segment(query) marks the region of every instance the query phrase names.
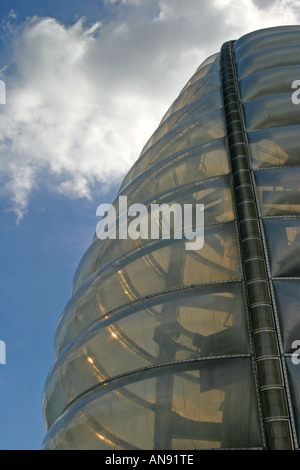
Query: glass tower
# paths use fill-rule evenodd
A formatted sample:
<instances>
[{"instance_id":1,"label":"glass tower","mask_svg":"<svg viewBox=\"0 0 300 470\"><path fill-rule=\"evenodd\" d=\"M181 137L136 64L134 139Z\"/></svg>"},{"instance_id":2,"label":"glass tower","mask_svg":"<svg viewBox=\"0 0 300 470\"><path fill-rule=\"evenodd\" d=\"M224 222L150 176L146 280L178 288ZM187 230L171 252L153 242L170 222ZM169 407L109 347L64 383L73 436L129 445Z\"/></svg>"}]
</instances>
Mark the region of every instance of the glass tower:
<instances>
[{"instance_id":1,"label":"glass tower","mask_svg":"<svg viewBox=\"0 0 300 470\"><path fill-rule=\"evenodd\" d=\"M125 223L127 215L119 206L120 196L127 196L128 205L141 203L147 207L153 204L204 204L204 244L199 250L186 250L184 238L94 239L81 261L74 277L71 296L58 323L55 341L55 361L46 381L43 399L43 409L47 430L42 449L108 449L112 450L163 449L297 449L300 430L300 362L297 351L300 347L300 106L295 82L300 76L300 26L285 26L256 31L224 44L220 51L203 62L171 106L124 180L114 201L118 223Z\"/></svg>"}]
</instances>

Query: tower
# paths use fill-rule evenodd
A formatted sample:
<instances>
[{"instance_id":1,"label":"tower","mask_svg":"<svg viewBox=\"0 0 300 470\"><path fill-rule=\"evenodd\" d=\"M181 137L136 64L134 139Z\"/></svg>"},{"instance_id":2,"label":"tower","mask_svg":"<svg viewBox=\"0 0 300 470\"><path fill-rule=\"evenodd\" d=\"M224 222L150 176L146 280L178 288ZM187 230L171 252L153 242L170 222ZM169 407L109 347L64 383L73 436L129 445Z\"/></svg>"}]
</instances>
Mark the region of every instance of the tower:
<instances>
[{"instance_id":1,"label":"tower","mask_svg":"<svg viewBox=\"0 0 300 470\"><path fill-rule=\"evenodd\" d=\"M99 239L96 235L75 273L71 297L59 321L55 342L55 361L46 381L43 400L44 415L48 431L43 444L44 449L198 449L221 448L298 449L299 429L300 366L297 362L296 347L300 338L299 294L300 266L300 153L300 105L295 104L292 85L299 76L300 26L286 26L256 31L222 45L221 50L202 63L163 118L159 126L143 149L140 156L125 178L113 203L120 222L127 215L119 211L120 196L126 196L129 204L205 204L204 246L197 250L185 250L185 239Z\"/></svg>"}]
</instances>

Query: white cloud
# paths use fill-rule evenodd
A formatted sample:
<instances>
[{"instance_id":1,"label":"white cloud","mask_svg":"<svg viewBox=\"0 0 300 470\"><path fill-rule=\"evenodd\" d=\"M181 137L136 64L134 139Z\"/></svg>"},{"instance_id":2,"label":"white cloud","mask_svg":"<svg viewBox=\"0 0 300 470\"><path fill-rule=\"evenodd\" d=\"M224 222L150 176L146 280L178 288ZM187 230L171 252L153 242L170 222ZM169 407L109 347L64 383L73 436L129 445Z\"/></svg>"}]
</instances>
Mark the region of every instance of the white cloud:
<instances>
[{"instance_id":1,"label":"white cloud","mask_svg":"<svg viewBox=\"0 0 300 470\"><path fill-rule=\"evenodd\" d=\"M142 148L185 83L201 62L208 56L219 50L223 42L236 38L253 30L280 24L296 24L298 2L255 0L255 4L248 0L215 0L208 2L201 0L155 0L149 4L149 0L105 0L117 13L114 19L96 23L86 28L82 19L69 28L52 18L34 18L28 21L13 42L14 55L10 67L3 69L1 77L7 84L7 104L1 107L0 148L0 169L6 193L10 194L12 205L19 221L27 209L32 191L40 186L61 192L68 197L90 197L96 184L106 190L123 176L137 158Z\"/></svg>"}]
</instances>

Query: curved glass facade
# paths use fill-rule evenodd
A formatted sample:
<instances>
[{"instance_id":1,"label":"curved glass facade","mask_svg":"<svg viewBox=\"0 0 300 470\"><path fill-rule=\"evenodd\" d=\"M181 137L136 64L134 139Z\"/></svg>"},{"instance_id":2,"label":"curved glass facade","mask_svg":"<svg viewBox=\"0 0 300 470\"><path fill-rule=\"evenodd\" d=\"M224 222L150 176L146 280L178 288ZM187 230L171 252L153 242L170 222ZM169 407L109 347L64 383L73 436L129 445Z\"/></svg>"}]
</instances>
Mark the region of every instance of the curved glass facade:
<instances>
[{"instance_id":1,"label":"curved glass facade","mask_svg":"<svg viewBox=\"0 0 300 470\"><path fill-rule=\"evenodd\" d=\"M43 399L43 408L47 430L42 449L108 449L112 450L159 449L297 449L300 429L300 367L295 360L295 341L300 340L299 294L300 268L300 106L292 102L292 82L299 77L300 26L287 26L257 31L223 45L220 52L208 58L197 70L168 111L124 180L113 203L119 223L124 223L124 215L118 206L119 196L127 196L128 205L139 203L149 208L153 204L204 204L205 223L203 248L186 251L184 239L94 239L81 261L73 280L72 295L59 321L55 341L55 361L46 381Z\"/></svg>"}]
</instances>

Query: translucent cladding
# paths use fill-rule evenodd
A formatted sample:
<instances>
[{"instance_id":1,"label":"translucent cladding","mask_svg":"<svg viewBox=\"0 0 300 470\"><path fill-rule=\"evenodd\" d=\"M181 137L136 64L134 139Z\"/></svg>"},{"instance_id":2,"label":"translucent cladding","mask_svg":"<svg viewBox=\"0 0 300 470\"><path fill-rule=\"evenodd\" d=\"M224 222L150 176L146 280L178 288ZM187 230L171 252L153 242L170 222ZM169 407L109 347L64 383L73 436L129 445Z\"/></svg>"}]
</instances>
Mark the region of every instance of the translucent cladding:
<instances>
[{"instance_id":1,"label":"translucent cladding","mask_svg":"<svg viewBox=\"0 0 300 470\"><path fill-rule=\"evenodd\" d=\"M220 83L218 75L219 69L219 61L218 63L219 54L214 54L204 61L198 68L194 74L184 87L178 97L174 102L169 109L162 118L161 123L165 121L174 111L179 109L189 102L187 101L193 100L197 97L201 97L202 96L213 89L219 87ZM212 85L209 84L210 80L212 80Z\"/></svg>"},{"instance_id":2,"label":"translucent cladding","mask_svg":"<svg viewBox=\"0 0 300 470\"><path fill-rule=\"evenodd\" d=\"M236 60L238 62L253 53L262 51L268 48L280 47L284 45L290 45L299 44L300 36L300 25L294 25L283 28L271 28L263 30L260 30L258 35L250 33L250 35L245 35L242 40L237 40L234 45ZM260 35L260 31L264 32Z\"/></svg>"},{"instance_id":3,"label":"translucent cladding","mask_svg":"<svg viewBox=\"0 0 300 470\"><path fill-rule=\"evenodd\" d=\"M293 346L294 341L298 341L300 338L300 315L294 313L299 311L300 299L300 286L299 279L282 279L273 281L275 295L276 297L278 314L280 322L282 337L283 341L284 353L291 353L295 352L295 348Z\"/></svg>"},{"instance_id":4,"label":"translucent cladding","mask_svg":"<svg viewBox=\"0 0 300 470\"><path fill-rule=\"evenodd\" d=\"M290 384L292 402L292 406L294 411L296 428L297 432L298 440L300 437L300 412L299 414L300 406L300 382L299 367L299 363L294 363L292 357L286 357L286 361L288 376ZM299 360L299 353L296 359ZM299 346L297 350L299 351Z\"/></svg>"},{"instance_id":5,"label":"translucent cladding","mask_svg":"<svg viewBox=\"0 0 300 470\"><path fill-rule=\"evenodd\" d=\"M278 67L279 62L283 66L293 66L298 65L299 44L276 47L277 48L268 48L262 51L256 52L253 53L238 62L237 65L238 78L241 79L247 77L253 73L268 69L274 68Z\"/></svg>"},{"instance_id":6,"label":"translucent cladding","mask_svg":"<svg viewBox=\"0 0 300 470\"><path fill-rule=\"evenodd\" d=\"M235 42L235 58L237 65L237 72L244 114L246 131L251 131L284 126L294 126L300 124L300 114L298 109L292 101L292 83L299 76L300 28L296 26L283 29L272 29L261 35L251 35L241 43ZM243 70L243 61L247 64L247 71ZM261 60L256 60L258 56Z\"/></svg>"},{"instance_id":7,"label":"translucent cladding","mask_svg":"<svg viewBox=\"0 0 300 470\"><path fill-rule=\"evenodd\" d=\"M283 166L295 166L300 164L299 143L300 127L299 125L287 126L282 126L280 127L265 129L248 133L248 138L250 150L251 163L253 168L261 168Z\"/></svg>"},{"instance_id":8,"label":"translucent cladding","mask_svg":"<svg viewBox=\"0 0 300 470\"><path fill-rule=\"evenodd\" d=\"M265 96L282 93L287 93L291 94L291 83L300 76L300 65L292 65L290 66L283 66L271 68L254 73L239 81L241 97L244 102ZM299 53L300 51L300 45L299 47Z\"/></svg>"},{"instance_id":9,"label":"translucent cladding","mask_svg":"<svg viewBox=\"0 0 300 470\"><path fill-rule=\"evenodd\" d=\"M121 191L113 203L118 213L118 202L119 196L126 195L128 199L128 204L131 204L147 200L156 195L165 193L169 190L191 183L200 182L209 178L215 177L229 173L225 139L222 138L203 145L196 146L187 151L180 151L154 164L147 170L140 175L122 192Z\"/></svg>"},{"instance_id":10,"label":"translucent cladding","mask_svg":"<svg viewBox=\"0 0 300 470\"><path fill-rule=\"evenodd\" d=\"M210 95L213 91L217 98L219 94L215 92L220 87L219 70L215 68L210 67L209 71L205 74L198 72L197 76L197 80L194 80L187 86L184 89L167 112L163 117L161 121L158 129L160 129L162 124L165 125L167 120L175 113L182 109L184 111L185 106L187 106L197 101L202 106L200 99L205 99L206 95ZM154 138L152 137L148 142ZM154 137L156 134L154 132ZM144 148L142 153L144 152Z\"/></svg>"},{"instance_id":11,"label":"translucent cladding","mask_svg":"<svg viewBox=\"0 0 300 470\"><path fill-rule=\"evenodd\" d=\"M273 169L256 170L255 173L258 194L262 216L275 216L300 215L300 166L298 167L285 167Z\"/></svg>"},{"instance_id":12,"label":"translucent cladding","mask_svg":"<svg viewBox=\"0 0 300 470\"><path fill-rule=\"evenodd\" d=\"M196 72L193 79L186 85L177 99L163 118L158 128L145 146L139 158L125 178L120 187L120 191L132 180L156 162L171 155L181 150L187 150L190 146L206 143L225 136L224 124L221 111L222 105L220 86L218 55L211 57L212 62L204 62L202 66ZM195 101L197 101L196 112L197 116L193 119L189 114L189 110L194 108ZM179 118L185 120L180 123Z\"/></svg>"},{"instance_id":13,"label":"translucent cladding","mask_svg":"<svg viewBox=\"0 0 300 470\"><path fill-rule=\"evenodd\" d=\"M197 67L195 75L199 73L201 70L205 69L207 65L212 65L217 63L219 66L218 61L220 54L218 53L214 53L208 57Z\"/></svg>"},{"instance_id":14,"label":"translucent cladding","mask_svg":"<svg viewBox=\"0 0 300 470\"><path fill-rule=\"evenodd\" d=\"M173 129L158 140L139 158L127 175L120 187L120 191L126 187L132 180L155 163L177 152L187 150L197 145L203 144L225 137L225 131L222 111L219 110L211 113L204 113L189 121L182 123L177 127Z\"/></svg>"},{"instance_id":15,"label":"translucent cladding","mask_svg":"<svg viewBox=\"0 0 300 470\"><path fill-rule=\"evenodd\" d=\"M207 285L175 291L144 300L117 311L113 314L106 316L93 324L80 335L60 354L47 379L43 401L45 406L44 413L49 427L71 401L86 390L109 378L138 369L166 362L213 356L241 354L249 353L248 335L242 285L238 282Z\"/></svg>"},{"instance_id":16,"label":"translucent cladding","mask_svg":"<svg viewBox=\"0 0 300 470\"><path fill-rule=\"evenodd\" d=\"M104 266L97 271L74 293L67 305L57 327L56 342L55 340L57 353L68 344L72 339L95 321L112 311L130 303L136 302L146 296L159 294L170 289L176 289L193 284L241 279L235 228L232 222L227 223L216 224L205 227L204 246L198 250L185 250L185 239L179 240L170 239L162 240L154 240L145 246L138 247L135 251L125 255Z\"/></svg>"},{"instance_id":17,"label":"translucent cladding","mask_svg":"<svg viewBox=\"0 0 300 470\"><path fill-rule=\"evenodd\" d=\"M279 28L273 28L262 30L262 34L251 33L236 41L234 45L238 79L241 80L256 72L263 71L270 69L275 69L279 67L295 66L299 66L300 30L300 25ZM274 78L270 77L269 83L271 88ZM260 89L259 82L256 90ZM290 77L292 83L294 77ZM274 75L277 75L275 70Z\"/></svg>"},{"instance_id":18,"label":"translucent cladding","mask_svg":"<svg viewBox=\"0 0 300 470\"><path fill-rule=\"evenodd\" d=\"M221 108L221 94L215 92L220 85L218 72L207 76L194 83L178 98L168 113L166 114L157 130L156 130L143 149L143 153L155 142L166 133L181 123L189 120L198 115L206 109L213 111Z\"/></svg>"},{"instance_id":19,"label":"translucent cladding","mask_svg":"<svg viewBox=\"0 0 300 470\"><path fill-rule=\"evenodd\" d=\"M264 225L270 261L271 273L273 277L300 277L300 254L299 250L300 246L300 220L298 217L290 218L268 218L264 219Z\"/></svg>"},{"instance_id":20,"label":"translucent cladding","mask_svg":"<svg viewBox=\"0 0 300 470\"><path fill-rule=\"evenodd\" d=\"M154 198L142 202L147 209L147 213L140 216L140 223L148 228L147 238L131 239L121 240L117 238L101 240L96 236L94 240L79 266L73 281L73 292L91 275L102 266L114 259L148 244L151 240L151 229L153 225L151 208L153 204L167 204L172 208L174 204L192 204L198 201L205 205L205 224L209 224L233 220L233 210L230 186L229 175L209 178L193 183L179 186L175 189L161 193L157 193ZM126 213L121 213L117 220L117 225L129 230L130 226L127 219ZM134 201L130 198L127 204L133 204L136 200L137 194L133 194ZM174 232L173 220L171 218L170 223L170 233ZM169 177L168 181L173 182L170 178L171 173L162 174L162 180L164 176ZM151 177L148 181L150 188L148 189L153 189L153 185L150 185ZM182 219L184 216L184 209L182 212ZM145 190L147 195L147 183ZM116 213L118 206L116 203ZM160 223L159 218L156 223ZM143 187L139 185L140 190Z\"/></svg>"},{"instance_id":21,"label":"translucent cladding","mask_svg":"<svg viewBox=\"0 0 300 470\"><path fill-rule=\"evenodd\" d=\"M291 92L283 93L266 96L244 103L244 107L246 126L247 131L259 130L264 128L277 127L284 125L289 126L300 125L300 115L298 107L291 101Z\"/></svg>"},{"instance_id":22,"label":"translucent cladding","mask_svg":"<svg viewBox=\"0 0 300 470\"><path fill-rule=\"evenodd\" d=\"M298 25L283 25L279 27L278 26L262 29L256 30L246 34L239 38L234 42L234 48L236 52L240 47L253 40L258 38L262 38L262 40L265 36L269 36L271 34L284 32L295 31L296 29L300 29ZM240 50L243 51L243 49Z\"/></svg>"},{"instance_id":23,"label":"translucent cladding","mask_svg":"<svg viewBox=\"0 0 300 470\"><path fill-rule=\"evenodd\" d=\"M101 449L118 450L153 449L186 449L233 448L262 447L262 442L254 387L252 379L251 361L246 358L199 360L166 365L153 369L140 371L115 380L107 385L95 388L79 400L75 401L54 424L48 433L43 444L43 449Z\"/></svg>"},{"instance_id":24,"label":"translucent cladding","mask_svg":"<svg viewBox=\"0 0 300 470\"><path fill-rule=\"evenodd\" d=\"M175 101L175 103L186 90L188 88L195 82L209 74L217 72L219 69L219 53L212 55L210 59L211 60L210 62L204 61L204 63L200 65L194 74L186 84L183 88L179 96ZM164 116L163 115L162 122L165 118L167 114L168 115L173 106L174 102L172 105Z\"/></svg>"}]
</instances>

